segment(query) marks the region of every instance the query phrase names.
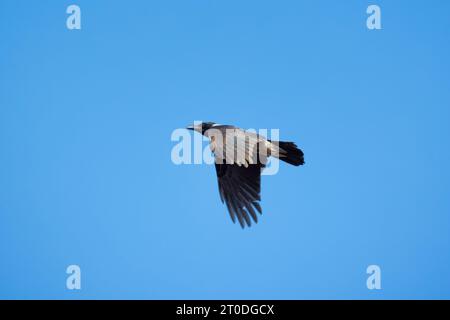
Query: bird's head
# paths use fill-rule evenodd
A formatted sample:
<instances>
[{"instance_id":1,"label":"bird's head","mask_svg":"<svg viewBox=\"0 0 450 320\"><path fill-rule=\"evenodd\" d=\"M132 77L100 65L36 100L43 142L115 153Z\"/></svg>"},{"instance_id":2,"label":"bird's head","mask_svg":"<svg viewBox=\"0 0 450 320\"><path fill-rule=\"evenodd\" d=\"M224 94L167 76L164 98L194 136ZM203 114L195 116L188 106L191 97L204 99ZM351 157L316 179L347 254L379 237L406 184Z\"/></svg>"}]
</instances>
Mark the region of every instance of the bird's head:
<instances>
[{"instance_id":1,"label":"bird's head","mask_svg":"<svg viewBox=\"0 0 450 320\"><path fill-rule=\"evenodd\" d=\"M213 122L202 122L198 123L194 123L194 125L188 126L187 129L195 131L201 133L202 135L216 123Z\"/></svg>"}]
</instances>

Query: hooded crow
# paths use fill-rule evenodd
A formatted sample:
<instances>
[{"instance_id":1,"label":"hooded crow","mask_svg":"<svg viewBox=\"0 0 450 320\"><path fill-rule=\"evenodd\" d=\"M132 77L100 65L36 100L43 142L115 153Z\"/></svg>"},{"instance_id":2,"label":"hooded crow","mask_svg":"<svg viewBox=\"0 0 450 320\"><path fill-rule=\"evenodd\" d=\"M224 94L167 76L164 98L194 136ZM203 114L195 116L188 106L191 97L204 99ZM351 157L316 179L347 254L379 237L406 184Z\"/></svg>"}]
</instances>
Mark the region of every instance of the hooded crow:
<instances>
[{"instance_id":1,"label":"hooded crow","mask_svg":"<svg viewBox=\"0 0 450 320\"><path fill-rule=\"evenodd\" d=\"M242 228L251 227L252 219L256 224L258 220L257 212L262 215L260 203L260 190L261 172L264 168L269 157L273 156L294 166L304 165L304 154L293 142L271 141L258 134L229 125L222 125L211 122L204 122L187 128L201 134L209 139L209 145L214 156L219 192L222 203L225 203L234 224L237 219Z\"/></svg>"}]
</instances>

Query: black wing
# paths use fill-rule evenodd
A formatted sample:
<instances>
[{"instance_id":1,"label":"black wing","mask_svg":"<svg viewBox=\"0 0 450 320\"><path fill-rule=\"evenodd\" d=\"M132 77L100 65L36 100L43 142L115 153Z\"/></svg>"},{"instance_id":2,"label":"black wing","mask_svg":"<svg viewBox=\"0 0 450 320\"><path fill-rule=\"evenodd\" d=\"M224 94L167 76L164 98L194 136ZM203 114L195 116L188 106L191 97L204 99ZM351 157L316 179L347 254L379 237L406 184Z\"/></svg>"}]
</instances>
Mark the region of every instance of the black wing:
<instances>
[{"instance_id":1,"label":"black wing","mask_svg":"<svg viewBox=\"0 0 450 320\"><path fill-rule=\"evenodd\" d=\"M260 185L262 164L252 164L247 167L241 166L234 164L219 164L215 163L218 180L219 191L222 202L225 203L229 212L231 219L235 222L237 218L242 228L244 228L246 224L251 227L251 217L256 224L258 219L255 208L261 215L262 211L259 203L260 199Z\"/></svg>"}]
</instances>

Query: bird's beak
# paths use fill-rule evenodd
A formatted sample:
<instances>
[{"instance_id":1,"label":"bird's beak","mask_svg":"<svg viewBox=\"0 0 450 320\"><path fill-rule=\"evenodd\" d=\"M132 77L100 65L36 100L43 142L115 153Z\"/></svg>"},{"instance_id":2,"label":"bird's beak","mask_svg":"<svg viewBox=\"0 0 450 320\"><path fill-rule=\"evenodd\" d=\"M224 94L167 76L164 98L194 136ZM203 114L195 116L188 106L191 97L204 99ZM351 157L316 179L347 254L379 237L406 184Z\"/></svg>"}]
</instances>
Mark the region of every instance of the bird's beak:
<instances>
[{"instance_id":1,"label":"bird's beak","mask_svg":"<svg viewBox=\"0 0 450 320\"><path fill-rule=\"evenodd\" d=\"M185 128L189 130L194 130L194 126L191 125L187 127Z\"/></svg>"}]
</instances>

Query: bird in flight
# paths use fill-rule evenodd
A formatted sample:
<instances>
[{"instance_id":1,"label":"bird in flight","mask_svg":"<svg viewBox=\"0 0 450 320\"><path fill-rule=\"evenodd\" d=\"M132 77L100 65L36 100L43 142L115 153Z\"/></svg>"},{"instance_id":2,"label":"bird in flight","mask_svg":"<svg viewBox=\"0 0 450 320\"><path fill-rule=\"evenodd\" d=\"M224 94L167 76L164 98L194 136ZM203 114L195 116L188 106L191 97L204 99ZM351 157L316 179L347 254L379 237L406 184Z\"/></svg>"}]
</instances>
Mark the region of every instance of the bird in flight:
<instances>
[{"instance_id":1,"label":"bird in flight","mask_svg":"<svg viewBox=\"0 0 450 320\"><path fill-rule=\"evenodd\" d=\"M258 134L244 130L234 126L217 124L213 122L203 122L186 128L201 134L209 139L209 146L214 156L219 192L222 203L225 203L233 223L237 220L242 228L251 227L252 219L256 224L258 220L257 212L262 215L262 210L259 203L261 199L260 192L261 171L265 168L268 158L272 156L292 165L299 166L304 164L304 153L292 142L272 141Z\"/></svg>"}]
</instances>

